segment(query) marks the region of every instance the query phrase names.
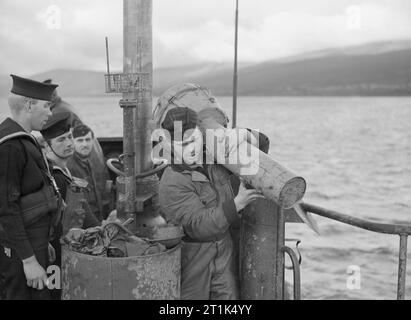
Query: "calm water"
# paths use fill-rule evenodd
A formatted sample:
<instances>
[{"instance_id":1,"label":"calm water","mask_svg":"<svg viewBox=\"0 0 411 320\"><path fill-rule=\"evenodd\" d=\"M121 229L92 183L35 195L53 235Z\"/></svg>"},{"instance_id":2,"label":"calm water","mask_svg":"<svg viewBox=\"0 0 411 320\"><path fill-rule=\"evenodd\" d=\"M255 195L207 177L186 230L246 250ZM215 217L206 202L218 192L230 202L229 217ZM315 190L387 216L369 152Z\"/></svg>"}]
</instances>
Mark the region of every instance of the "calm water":
<instances>
[{"instance_id":1,"label":"calm water","mask_svg":"<svg viewBox=\"0 0 411 320\"><path fill-rule=\"evenodd\" d=\"M356 216L381 221L411 224L411 98L316 98L239 97L238 125L259 129L271 138L270 154L277 160L305 178L309 184L304 201ZM321 232L320 237L304 225L287 224L287 237L299 237L302 241L301 250L303 255L302 270L302 297L313 299L394 299L396 295L398 250L399 238L395 236L381 235L344 225L316 216ZM108 96L101 98L67 98L77 109L82 118L87 120L98 136L118 136L122 134L122 115L118 103L119 97ZM350 266L359 266L361 278L361 289L347 289L348 274L347 270ZM231 109L231 98L221 96L220 103L227 111ZM411 266L407 276L407 298L411 300ZM7 113L6 100L0 100L0 120Z\"/></svg>"}]
</instances>

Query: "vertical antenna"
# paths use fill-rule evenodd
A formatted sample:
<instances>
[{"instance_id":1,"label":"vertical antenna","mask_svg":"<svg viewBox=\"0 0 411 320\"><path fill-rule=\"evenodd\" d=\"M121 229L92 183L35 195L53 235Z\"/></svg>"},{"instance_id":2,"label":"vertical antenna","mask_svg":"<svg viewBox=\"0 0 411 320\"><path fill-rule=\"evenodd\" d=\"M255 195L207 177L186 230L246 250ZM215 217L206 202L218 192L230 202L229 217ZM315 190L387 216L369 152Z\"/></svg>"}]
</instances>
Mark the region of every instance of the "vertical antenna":
<instances>
[{"instance_id":1,"label":"vertical antenna","mask_svg":"<svg viewBox=\"0 0 411 320\"><path fill-rule=\"evenodd\" d=\"M106 52L107 68L107 74L110 74L109 57L109 53L108 42L108 37L105 37L106 48Z\"/></svg>"},{"instance_id":2,"label":"vertical antenna","mask_svg":"<svg viewBox=\"0 0 411 320\"><path fill-rule=\"evenodd\" d=\"M235 44L234 65L233 86L233 99L232 120L232 127L234 128L236 127L237 119L237 88L238 84L237 63L238 41L238 0L236 0L235 24Z\"/></svg>"}]
</instances>

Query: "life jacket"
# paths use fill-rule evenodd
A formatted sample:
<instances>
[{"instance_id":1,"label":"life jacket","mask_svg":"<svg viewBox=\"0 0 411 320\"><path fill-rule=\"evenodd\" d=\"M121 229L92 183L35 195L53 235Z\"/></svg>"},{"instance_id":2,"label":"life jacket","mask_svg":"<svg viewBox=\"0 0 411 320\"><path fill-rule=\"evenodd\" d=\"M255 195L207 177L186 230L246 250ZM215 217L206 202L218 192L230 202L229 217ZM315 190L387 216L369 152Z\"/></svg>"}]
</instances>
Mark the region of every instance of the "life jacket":
<instances>
[{"instance_id":1,"label":"life jacket","mask_svg":"<svg viewBox=\"0 0 411 320\"><path fill-rule=\"evenodd\" d=\"M61 233L59 236L65 236L69 230L73 228L81 228L85 229L99 225L99 222L93 213L86 199L85 192L88 187L88 183L86 180L72 176L70 172L65 170L58 166L53 166L53 172L57 171L63 175L66 179L66 192L64 202L64 209L61 222Z\"/></svg>"},{"instance_id":2,"label":"life jacket","mask_svg":"<svg viewBox=\"0 0 411 320\"><path fill-rule=\"evenodd\" d=\"M88 205L84 195L84 189L87 188L87 183L84 179L71 178L71 182L67 188L65 203L66 203L66 207L63 214L62 221L62 236L66 235L69 230L73 228L83 228L86 216L86 212L85 207Z\"/></svg>"},{"instance_id":3,"label":"life jacket","mask_svg":"<svg viewBox=\"0 0 411 320\"><path fill-rule=\"evenodd\" d=\"M20 197L19 201L19 205L21 209L22 217L24 226L27 227L41 219L45 214L53 214L53 219L52 226L59 217L55 217L60 213L59 207L61 204L61 199L53 177L50 173L47 163L43 157L40 158L34 153L33 148L38 145L34 137L27 133L23 132L14 132L4 136L0 140L0 144L1 144L14 139L20 138L19 140L22 145L25 155L30 154L36 163L39 169L41 170L43 179L43 187L36 192L26 195Z\"/></svg>"}]
</instances>

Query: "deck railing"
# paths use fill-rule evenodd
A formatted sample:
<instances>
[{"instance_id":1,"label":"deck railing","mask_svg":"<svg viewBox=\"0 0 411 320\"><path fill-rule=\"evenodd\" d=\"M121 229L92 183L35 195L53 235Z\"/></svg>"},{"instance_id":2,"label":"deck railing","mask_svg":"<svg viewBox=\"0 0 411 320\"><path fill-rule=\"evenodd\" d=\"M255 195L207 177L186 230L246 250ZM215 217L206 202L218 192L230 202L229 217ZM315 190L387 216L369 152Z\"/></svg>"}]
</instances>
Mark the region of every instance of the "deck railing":
<instances>
[{"instance_id":1,"label":"deck railing","mask_svg":"<svg viewBox=\"0 0 411 320\"><path fill-rule=\"evenodd\" d=\"M306 203L302 203L302 207L308 212L327 218L346 224L356 227L374 232L386 234L397 235L400 237L399 254L398 275L397 298L399 300L405 300L406 271L407 255L407 244L408 236L411 235L411 225L403 225L382 223L378 223L344 214ZM299 268L294 268L294 297L299 299ZM281 253L284 254L284 248Z\"/></svg>"}]
</instances>

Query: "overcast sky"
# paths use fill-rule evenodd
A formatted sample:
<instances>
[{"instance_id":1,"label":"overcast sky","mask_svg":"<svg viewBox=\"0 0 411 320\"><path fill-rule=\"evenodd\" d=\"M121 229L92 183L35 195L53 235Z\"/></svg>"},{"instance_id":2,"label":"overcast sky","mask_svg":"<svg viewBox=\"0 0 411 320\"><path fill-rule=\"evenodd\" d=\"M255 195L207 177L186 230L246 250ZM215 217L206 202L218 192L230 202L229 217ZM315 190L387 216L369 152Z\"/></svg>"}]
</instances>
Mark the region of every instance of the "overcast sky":
<instances>
[{"instance_id":1,"label":"overcast sky","mask_svg":"<svg viewBox=\"0 0 411 320\"><path fill-rule=\"evenodd\" d=\"M383 40L411 38L411 0L240 0L239 62L258 62L320 49L338 46L345 46ZM28 76L35 73L57 68L105 70L105 57L104 36L109 36L112 69L120 70L122 66L122 0L38 0L34 1L20 0L0 0L0 74L16 73ZM233 58L235 0L153 0L154 67L172 66L202 62L231 62Z\"/></svg>"}]
</instances>

